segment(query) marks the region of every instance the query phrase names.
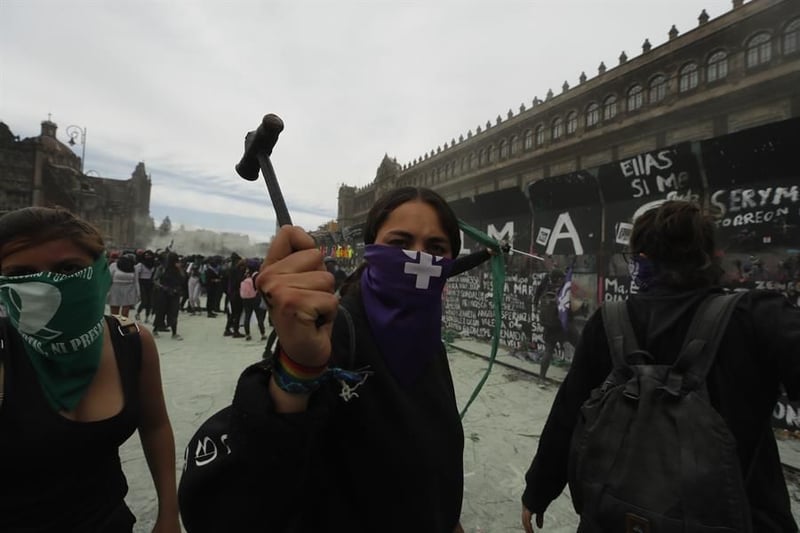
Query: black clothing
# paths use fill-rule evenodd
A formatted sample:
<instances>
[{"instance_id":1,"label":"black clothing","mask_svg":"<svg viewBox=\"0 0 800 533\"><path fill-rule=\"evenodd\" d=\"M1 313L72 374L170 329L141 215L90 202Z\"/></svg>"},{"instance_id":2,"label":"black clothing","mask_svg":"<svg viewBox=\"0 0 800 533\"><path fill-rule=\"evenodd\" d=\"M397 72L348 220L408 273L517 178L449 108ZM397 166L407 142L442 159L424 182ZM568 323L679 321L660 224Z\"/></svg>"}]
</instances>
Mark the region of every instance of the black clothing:
<instances>
[{"instance_id":1,"label":"black clothing","mask_svg":"<svg viewBox=\"0 0 800 533\"><path fill-rule=\"evenodd\" d=\"M450 533L459 521L463 490L463 432L456 404L452 379L443 345L417 383L403 389L388 370L372 336L358 290L345 295L341 304L351 312L356 331L355 361L349 362L347 323L340 311L334 329L334 366L358 369L368 366L374 373L357 385L345 386L336 381L324 383L312 396L307 413L276 415L268 391L269 361L251 366L240 377L232 405L208 420L188 443L187 463L180 483L179 500L183 523L188 532L249 531L298 532L320 531Z\"/></svg>"},{"instance_id":2,"label":"black clothing","mask_svg":"<svg viewBox=\"0 0 800 533\"><path fill-rule=\"evenodd\" d=\"M492 256L488 249L484 249L471 253L470 254L461 256L455 259L448 278L460 274L475 267L489 260Z\"/></svg>"},{"instance_id":3,"label":"black clothing","mask_svg":"<svg viewBox=\"0 0 800 533\"><path fill-rule=\"evenodd\" d=\"M151 314L152 305L153 279L145 279L139 278L140 296L141 301L137 311L137 316L144 309L147 317Z\"/></svg>"},{"instance_id":4,"label":"black clothing","mask_svg":"<svg viewBox=\"0 0 800 533\"><path fill-rule=\"evenodd\" d=\"M0 530L6 533L21 532L90 532L113 533L131 532L135 519L123 501L128 488L120 463L118 449L138 427L139 413L138 389L141 353L137 338L135 348L119 335L115 321L108 321L124 395L124 405L120 412L108 419L92 422L78 422L67 419L52 409L45 398L18 332L13 328L7 327L10 348L5 361L5 399L0 410L0 478L4 486L4 495L0 500Z\"/></svg>"},{"instance_id":5,"label":"black clothing","mask_svg":"<svg viewBox=\"0 0 800 533\"><path fill-rule=\"evenodd\" d=\"M256 298L242 299L242 304L244 311L244 327L245 335L250 336L250 323L254 312L256 316L257 325L261 335L265 336L265 327L266 309L261 308L262 297L259 294Z\"/></svg>"},{"instance_id":6,"label":"black clothing","mask_svg":"<svg viewBox=\"0 0 800 533\"><path fill-rule=\"evenodd\" d=\"M776 444L770 425L771 414L778 397L779 384L783 383L791 400L800 396L800 309L794 307L781 295L768 291L750 291L739 300L706 381L711 403L724 419L736 440L742 473L752 472L746 486L755 532L795 532L797 528L791 513L788 495ZM567 376L559 389L541 437L536 455L526 475L527 486L522 501L532 513L542 513L566 486L569 444L580 407L593 389L601 384L612 368L600 309L586 324ZM672 364L679 352L694 312L701 301L715 289L678 292L662 288L636 294L626 302L638 343L656 358L656 364Z\"/></svg>"},{"instance_id":7,"label":"black clothing","mask_svg":"<svg viewBox=\"0 0 800 533\"><path fill-rule=\"evenodd\" d=\"M177 268L167 268L159 267L154 274L155 296L155 306L156 310L153 324L154 330L161 330L165 320L173 334L177 334L177 325L180 306L180 300L186 280L185 274Z\"/></svg>"},{"instance_id":8,"label":"black clothing","mask_svg":"<svg viewBox=\"0 0 800 533\"><path fill-rule=\"evenodd\" d=\"M220 268L212 264L207 264L204 270L204 274L207 299L206 311L209 316L211 316L216 312L218 312L222 293L222 284L219 269Z\"/></svg>"}]
</instances>

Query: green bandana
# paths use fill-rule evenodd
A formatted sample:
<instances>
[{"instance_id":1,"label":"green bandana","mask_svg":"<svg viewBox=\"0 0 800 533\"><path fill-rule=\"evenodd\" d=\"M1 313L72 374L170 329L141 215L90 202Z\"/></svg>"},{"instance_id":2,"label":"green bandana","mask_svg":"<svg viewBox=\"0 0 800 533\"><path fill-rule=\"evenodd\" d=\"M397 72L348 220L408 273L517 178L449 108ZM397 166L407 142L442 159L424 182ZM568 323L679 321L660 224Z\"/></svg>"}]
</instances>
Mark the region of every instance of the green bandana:
<instances>
[{"instance_id":1,"label":"green bandana","mask_svg":"<svg viewBox=\"0 0 800 533\"><path fill-rule=\"evenodd\" d=\"M71 411L76 407L96 373L102 355L105 302L111 279L106 256L102 254L94 264L70 275L47 272L21 276L0 276L0 302L5 308L12 325L21 335L24 347L35 370L46 397L55 410Z\"/></svg>"}]
</instances>

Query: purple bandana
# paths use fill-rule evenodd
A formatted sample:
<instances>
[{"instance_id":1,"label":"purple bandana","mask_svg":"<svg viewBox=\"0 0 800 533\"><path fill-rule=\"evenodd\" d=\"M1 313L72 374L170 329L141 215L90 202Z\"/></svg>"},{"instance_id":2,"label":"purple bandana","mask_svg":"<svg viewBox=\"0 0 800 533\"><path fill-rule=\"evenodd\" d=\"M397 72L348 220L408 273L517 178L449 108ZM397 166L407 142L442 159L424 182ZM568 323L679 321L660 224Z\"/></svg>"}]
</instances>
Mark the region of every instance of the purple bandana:
<instances>
[{"instance_id":1,"label":"purple bandana","mask_svg":"<svg viewBox=\"0 0 800 533\"><path fill-rule=\"evenodd\" d=\"M421 374L427 365L439 351L441 343L442 291L453 262L451 259L385 245L366 245L364 257L367 264L361 278L362 296L368 320L377 344L389 369L402 386L410 386Z\"/></svg>"},{"instance_id":2,"label":"purple bandana","mask_svg":"<svg viewBox=\"0 0 800 533\"><path fill-rule=\"evenodd\" d=\"M639 291L646 291L654 285L656 275L655 268L651 260L638 255L631 258L628 264L629 273L632 279L633 284L637 286Z\"/></svg>"}]
</instances>

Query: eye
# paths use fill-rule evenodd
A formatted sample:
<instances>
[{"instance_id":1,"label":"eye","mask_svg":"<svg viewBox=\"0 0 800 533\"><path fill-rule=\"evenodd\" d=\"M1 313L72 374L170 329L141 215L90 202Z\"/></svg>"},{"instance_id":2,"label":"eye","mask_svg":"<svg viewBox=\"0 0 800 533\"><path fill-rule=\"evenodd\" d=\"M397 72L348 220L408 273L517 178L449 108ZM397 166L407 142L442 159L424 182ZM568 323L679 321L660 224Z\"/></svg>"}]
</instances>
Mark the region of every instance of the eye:
<instances>
[{"instance_id":1,"label":"eye","mask_svg":"<svg viewBox=\"0 0 800 533\"><path fill-rule=\"evenodd\" d=\"M2 275L8 277L23 276L35 274L39 272L34 269L26 267L14 267L2 272Z\"/></svg>"},{"instance_id":2,"label":"eye","mask_svg":"<svg viewBox=\"0 0 800 533\"><path fill-rule=\"evenodd\" d=\"M432 255L442 256L446 254L447 250L445 246L436 244L429 246L426 250L426 252Z\"/></svg>"},{"instance_id":3,"label":"eye","mask_svg":"<svg viewBox=\"0 0 800 533\"><path fill-rule=\"evenodd\" d=\"M396 247L405 248L407 244L407 240L400 238L392 238L394 239L390 239L387 243L388 245Z\"/></svg>"},{"instance_id":4,"label":"eye","mask_svg":"<svg viewBox=\"0 0 800 533\"><path fill-rule=\"evenodd\" d=\"M79 263L63 263L65 264L58 265L54 272L65 275L70 275L75 273L83 269L87 266Z\"/></svg>"}]
</instances>

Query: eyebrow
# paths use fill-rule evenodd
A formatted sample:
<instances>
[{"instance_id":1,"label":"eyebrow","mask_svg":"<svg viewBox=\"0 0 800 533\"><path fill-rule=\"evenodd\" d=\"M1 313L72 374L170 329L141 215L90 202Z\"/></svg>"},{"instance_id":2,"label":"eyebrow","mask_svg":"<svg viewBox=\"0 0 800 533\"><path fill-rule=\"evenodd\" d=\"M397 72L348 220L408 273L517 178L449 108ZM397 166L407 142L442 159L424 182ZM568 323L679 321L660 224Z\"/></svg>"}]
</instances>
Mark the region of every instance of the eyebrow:
<instances>
[{"instance_id":1,"label":"eyebrow","mask_svg":"<svg viewBox=\"0 0 800 533\"><path fill-rule=\"evenodd\" d=\"M52 266L52 268L48 271L55 271L64 266L76 263L82 265L82 268L86 268L92 264L91 262L85 265L83 264L86 258L76 256L64 259ZM40 270L31 265L23 264L16 265L12 265L7 268L2 268L2 275L7 276L12 276L16 272L29 270L32 271L40 272Z\"/></svg>"},{"instance_id":2,"label":"eyebrow","mask_svg":"<svg viewBox=\"0 0 800 533\"><path fill-rule=\"evenodd\" d=\"M389 230L386 235L390 235L409 239L414 237L411 233L401 230ZM432 236L425 239L428 244L432 242L437 243L445 243L449 245L449 239L443 236Z\"/></svg>"}]
</instances>

